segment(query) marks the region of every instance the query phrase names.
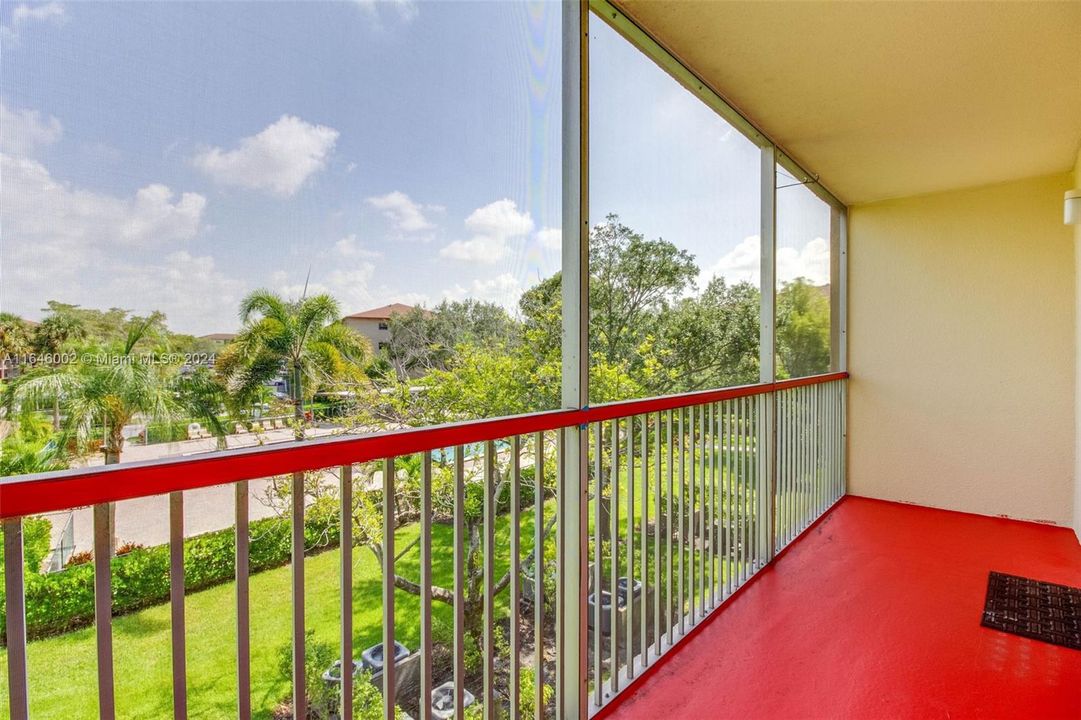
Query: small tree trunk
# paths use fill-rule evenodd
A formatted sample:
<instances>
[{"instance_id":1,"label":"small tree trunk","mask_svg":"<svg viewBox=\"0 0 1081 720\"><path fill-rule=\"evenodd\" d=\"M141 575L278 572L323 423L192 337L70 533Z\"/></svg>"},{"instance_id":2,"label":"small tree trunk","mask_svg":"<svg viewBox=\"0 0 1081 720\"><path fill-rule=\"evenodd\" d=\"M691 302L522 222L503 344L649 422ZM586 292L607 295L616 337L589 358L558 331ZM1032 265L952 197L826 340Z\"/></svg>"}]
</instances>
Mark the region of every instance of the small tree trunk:
<instances>
[{"instance_id":1,"label":"small tree trunk","mask_svg":"<svg viewBox=\"0 0 1081 720\"><path fill-rule=\"evenodd\" d=\"M304 425L303 396L301 384L301 369L299 363L294 363L293 368L293 376L292 389L294 408L294 416L296 424L294 431L296 440L304 440Z\"/></svg>"},{"instance_id":2,"label":"small tree trunk","mask_svg":"<svg viewBox=\"0 0 1081 720\"><path fill-rule=\"evenodd\" d=\"M54 432L59 432L60 430L59 396L53 398L52 419Z\"/></svg>"},{"instance_id":3,"label":"small tree trunk","mask_svg":"<svg viewBox=\"0 0 1081 720\"><path fill-rule=\"evenodd\" d=\"M123 441L120 427L109 428L104 448L105 465L119 464ZM116 530L116 503L108 503L109 511L110 557L114 557L117 543Z\"/></svg>"}]
</instances>

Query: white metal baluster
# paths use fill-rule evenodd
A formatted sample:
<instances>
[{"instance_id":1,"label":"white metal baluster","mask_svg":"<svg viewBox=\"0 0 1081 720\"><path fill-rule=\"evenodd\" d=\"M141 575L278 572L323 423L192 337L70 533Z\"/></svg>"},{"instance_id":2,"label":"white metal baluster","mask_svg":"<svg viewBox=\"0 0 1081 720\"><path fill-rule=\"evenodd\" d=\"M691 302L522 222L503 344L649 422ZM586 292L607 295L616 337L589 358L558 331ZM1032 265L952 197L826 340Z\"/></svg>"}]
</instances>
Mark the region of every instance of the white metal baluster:
<instances>
[{"instance_id":1,"label":"white metal baluster","mask_svg":"<svg viewBox=\"0 0 1081 720\"><path fill-rule=\"evenodd\" d=\"M790 544L799 533L801 518L800 511L799 492L801 485L802 461L803 455L802 430L802 414L800 400L800 391L797 387L791 391L793 412L792 425L793 456L792 485L791 489L792 499L792 526L789 540Z\"/></svg>"},{"instance_id":2,"label":"white metal baluster","mask_svg":"<svg viewBox=\"0 0 1081 720\"><path fill-rule=\"evenodd\" d=\"M803 459L804 463L802 475L802 513L801 532L809 526L810 518L813 511L813 498L811 492L813 482L812 451L813 444L811 438L813 429L810 405L809 387L805 386L800 389L803 421L802 425L803 431Z\"/></svg>"},{"instance_id":3,"label":"white metal baluster","mask_svg":"<svg viewBox=\"0 0 1081 720\"><path fill-rule=\"evenodd\" d=\"M842 401L844 390L844 380L835 382L833 403L834 411L834 443L833 441L835 483L834 488L834 499L838 501L844 494L843 453L842 449L843 417Z\"/></svg>"},{"instance_id":4,"label":"white metal baluster","mask_svg":"<svg viewBox=\"0 0 1081 720\"><path fill-rule=\"evenodd\" d=\"M521 598L520 591L520 539L520 524L521 438L516 434L512 439L512 453L510 499L510 574L510 611L509 624L510 642L509 689L510 717L515 720L519 717L520 691L520 633L519 618Z\"/></svg>"},{"instance_id":5,"label":"white metal baluster","mask_svg":"<svg viewBox=\"0 0 1081 720\"><path fill-rule=\"evenodd\" d=\"M592 591L594 603L592 614L593 642L594 704L599 708L603 699L601 611L600 593L602 586L603 553L602 546L603 514L603 433L604 423L595 423L594 428L594 523L593 532L594 550L593 587Z\"/></svg>"},{"instance_id":6,"label":"white metal baluster","mask_svg":"<svg viewBox=\"0 0 1081 720\"><path fill-rule=\"evenodd\" d=\"M722 594L722 600L732 594L731 554L732 550L731 530L732 524L731 495L731 472L732 464L731 441L731 401L723 401L720 407L721 419L721 444L722 448L721 507L722 545L723 550L721 568Z\"/></svg>"},{"instance_id":7,"label":"white metal baluster","mask_svg":"<svg viewBox=\"0 0 1081 720\"><path fill-rule=\"evenodd\" d=\"M796 461L798 457L798 445L796 436L797 420L796 422L795 390L789 390L785 392L786 414L786 451L785 510L786 516L785 545L789 544L794 533L795 523L795 509L794 498Z\"/></svg>"},{"instance_id":8,"label":"white metal baluster","mask_svg":"<svg viewBox=\"0 0 1081 720\"><path fill-rule=\"evenodd\" d=\"M666 570L666 591L665 595L666 609L666 617L665 624L667 631L667 637L669 648L673 643L673 529L674 475L674 456L672 410L667 410L666 415L667 453L666 474L667 478L666 509L666 522L665 526L666 546L665 560Z\"/></svg>"},{"instance_id":9,"label":"white metal baluster","mask_svg":"<svg viewBox=\"0 0 1081 720\"><path fill-rule=\"evenodd\" d=\"M687 591L688 611L692 628L696 621L697 609L697 581L695 551L697 541L696 510L696 494L697 474L695 409L693 406L686 408L688 420L688 438L689 452L687 458L688 472L687 476L688 492L688 510L686 514L688 542L686 547L688 551L688 586Z\"/></svg>"},{"instance_id":10,"label":"white metal baluster","mask_svg":"<svg viewBox=\"0 0 1081 720\"><path fill-rule=\"evenodd\" d=\"M491 440L485 443L484 466L484 496L483 513L484 523L483 546L483 584L484 590L483 609L484 617L483 640L484 649L483 668L483 712L485 720L492 720L494 711L494 656L496 652L494 642L494 556L496 469L495 446Z\"/></svg>"},{"instance_id":11,"label":"white metal baluster","mask_svg":"<svg viewBox=\"0 0 1081 720\"><path fill-rule=\"evenodd\" d=\"M3 521L5 576L4 582L6 602L5 610L7 653L8 700L10 720L29 720L28 704L27 640L25 608L25 574L22 517L7 518Z\"/></svg>"},{"instance_id":12,"label":"white metal baluster","mask_svg":"<svg viewBox=\"0 0 1081 720\"><path fill-rule=\"evenodd\" d=\"M340 593L340 642L341 646L340 671L341 685L340 720L353 720L353 643L352 634L353 630L352 527L352 465L342 465L339 471L339 515ZM430 586L423 573L425 553L424 540L424 530L426 522L423 505L426 489L430 487L430 454L426 454L426 462L422 472L421 485L422 506L421 571L422 604L421 609L421 637L425 638L425 629L430 633L430 622L425 611L425 602ZM425 711L427 703L420 702L422 720L428 720ZM430 599L427 605L430 611Z\"/></svg>"},{"instance_id":13,"label":"white metal baluster","mask_svg":"<svg viewBox=\"0 0 1081 720\"><path fill-rule=\"evenodd\" d=\"M749 485L751 474L751 455L750 438L747 431L750 417L750 398L742 397L741 403L740 439L742 448L741 457L740 509L742 529L741 536L742 559L741 566L741 584L746 582L750 575L749 569L752 558L751 554L752 550L750 541L751 535L751 520L748 508Z\"/></svg>"},{"instance_id":14,"label":"white metal baluster","mask_svg":"<svg viewBox=\"0 0 1081 720\"><path fill-rule=\"evenodd\" d=\"M659 411L654 416L654 538L653 546L654 566L654 657L660 657L661 647L662 626L661 622L662 604L662 567L663 563L662 546L662 534L661 529L663 525L662 512L662 441L661 415Z\"/></svg>"},{"instance_id":15,"label":"white metal baluster","mask_svg":"<svg viewBox=\"0 0 1081 720\"><path fill-rule=\"evenodd\" d=\"M640 425L640 458L639 462L640 472L640 565L641 589L638 602L639 612L639 643L642 665L646 666L648 662L648 611L647 602L649 585L647 532L649 512L649 495L648 472L649 463L648 442L648 415L642 415Z\"/></svg>"},{"instance_id":16,"label":"white metal baluster","mask_svg":"<svg viewBox=\"0 0 1081 720\"><path fill-rule=\"evenodd\" d=\"M678 588L679 630L681 637L686 631L686 608L685 581L686 573L685 568L687 511L686 506L686 438L684 424L684 411L681 407L678 411L679 474L678 502L679 518L679 549L677 579Z\"/></svg>"},{"instance_id":17,"label":"white metal baluster","mask_svg":"<svg viewBox=\"0 0 1081 720\"><path fill-rule=\"evenodd\" d=\"M395 720L396 694L395 598L395 519L395 458L389 457L384 460L382 510L383 514L383 623L382 641L383 645L383 682L384 716L385 720Z\"/></svg>"},{"instance_id":18,"label":"white metal baluster","mask_svg":"<svg viewBox=\"0 0 1081 720\"><path fill-rule=\"evenodd\" d=\"M612 443L611 463L609 474L610 499L609 504L610 543L609 614L610 683L611 691L614 695L619 689L619 664L618 641L619 634L617 590L619 571L619 476L620 472L619 447L619 420L612 420L611 444Z\"/></svg>"},{"instance_id":19,"label":"white metal baluster","mask_svg":"<svg viewBox=\"0 0 1081 720\"><path fill-rule=\"evenodd\" d=\"M791 393L786 390L782 394L784 408L783 413L783 431L779 441L783 449L784 455L783 480L783 496L781 500L784 523L781 535L781 546L787 546L792 522L790 502L793 452L794 448L791 435L792 423L792 416Z\"/></svg>"},{"instance_id":20,"label":"white metal baluster","mask_svg":"<svg viewBox=\"0 0 1081 720\"><path fill-rule=\"evenodd\" d=\"M465 502L464 447L459 445L454 448L455 465L454 470L454 546L453 551L454 573L454 629L453 652L454 697L453 702L454 712L456 720L464 720L464 681L465 669L464 650L466 639L465 633L464 612L466 580L465 575L465 549L469 542L465 529ZM430 702L430 698L422 698L426 702Z\"/></svg>"},{"instance_id":21,"label":"white metal baluster","mask_svg":"<svg viewBox=\"0 0 1081 720\"><path fill-rule=\"evenodd\" d=\"M557 448L556 517L559 528L556 535L556 575L555 632L555 706L559 712L564 708L564 681L566 673L566 655L567 639L564 634L566 605L564 604L566 539L562 530L566 517L566 480L567 468L566 435L565 429L556 430Z\"/></svg>"},{"instance_id":22,"label":"white metal baluster","mask_svg":"<svg viewBox=\"0 0 1081 720\"><path fill-rule=\"evenodd\" d=\"M102 503L94 506L93 511L94 534L95 600L95 620L96 628L99 714L100 720L115 720L114 674L113 669L111 566L112 546L113 535L110 503Z\"/></svg>"},{"instance_id":23,"label":"white metal baluster","mask_svg":"<svg viewBox=\"0 0 1081 720\"><path fill-rule=\"evenodd\" d=\"M434 684L432 661L432 521L432 458L431 451L423 453L421 478L420 579L421 586L420 629L421 658L419 704L420 720L431 720L431 694Z\"/></svg>"},{"instance_id":24,"label":"white metal baluster","mask_svg":"<svg viewBox=\"0 0 1081 720\"><path fill-rule=\"evenodd\" d=\"M698 556L698 583L697 602L699 609L699 618L705 617L707 592L705 560L706 556L706 528L707 500L706 455L708 450L706 417L705 406L701 404L698 408L699 414L699 458L698 463L699 469L698 478L699 482L697 515L698 523L698 539L696 545Z\"/></svg>"},{"instance_id":25,"label":"white metal baluster","mask_svg":"<svg viewBox=\"0 0 1081 720\"><path fill-rule=\"evenodd\" d=\"M250 545L249 530L248 481L235 482L235 563L237 626L237 670L238 716L239 720L249 720L251 715L250 649L249 550Z\"/></svg>"},{"instance_id":26,"label":"white metal baluster","mask_svg":"<svg viewBox=\"0 0 1081 720\"><path fill-rule=\"evenodd\" d=\"M635 549L635 522L634 515L635 493L634 470L634 418L629 416L626 420L627 502L626 533L627 560L626 567L626 583L625 627L624 632L626 672L628 680L633 678L634 634L634 600L633 596Z\"/></svg>"},{"instance_id":27,"label":"white metal baluster","mask_svg":"<svg viewBox=\"0 0 1081 720\"><path fill-rule=\"evenodd\" d=\"M822 459L820 445L822 425L819 413L819 402L820 386L810 387L810 395L812 407L813 426L814 480L814 509L813 518L817 519L823 508L823 501L821 492L822 482Z\"/></svg>"},{"instance_id":28,"label":"white metal baluster","mask_svg":"<svg viewBox=\"0 0 1081 720\"><path fill-rule=\"evenodd\" d=\"M543 669L544 641L544 528L544 458L543 433L539 432L534 435L534 541L533 549L534 593L533 603L534 615L534 696L535 720L541 720L546 712L543 700L544 681Z\"/></svg>"},{"instance_id":29,"label":"white metal baluster","mask_svg":"<svg viewBox=\"0 0 1081 720\"><path fill-rule=\"evenodd\" d=\"M748 481L751 490L748 500L748 512L751 535L750 551L752 558L749 568L749 575L753 575L759 567L760 553L759 543L760 517L758 510L759 506L759 439L758 435L759 411L758 403L760 396L756 395L748 398L748 402L750 409L750 416L748 424L748 436L751 449L749 458L750 470Z\"/></svg>"},{"instance_id":30,"label":"white metal baluster","mask_svg":"<svg viewBox=\"0 0 1081 720\"><path fill-rule=\"evenodd\" d=\"M292 648L293 672L292 681L294 717L306 717L307 703L305 680L305 599L304 568L304 508L303 473L294 473L291 482L291 551L292 607Z\"/></svg>"},{"instance_id":31,"label":"white metal baluster","mask_svg":"<svg viewBox=\"0 0 1081 720\"><path fill-rule=\"evenodd\" d=\"M736 398L733 404L733 425L732 429L735 455L735 471L733 477L732 501L734 510L733 523L735 527L736 542L734 563L735 567L735 587L743 586L744 553L746 545L743 538L743 482L745 476L743 466L744 461L743 444L743 398Z\"/></svg>"},{"instance_id":32,"label":"white metal baluster","mask_svg":"<svg viewBox=\"0 0 1081 720\"><path fill-rule=\"evenodd\" d=\"M183 492L172 492L169 496L169 511L170 541L169 545L170 565L171 648L173 697L173 712L175 720L182 720L187 717L184 586L184 533Z\"/></svg>"},{"instance_id":33,"label":"white metal baluster","mask_svg":"<svg viewBox=\"0 0 1081 720\"><path fill-rule=\"evenodd\" d=\"M709 407L709 442L706 446L709 450L709 498L706 506L709 510L709 610L717 607L717 517L716 513L717 501L717 428L713 414L716 403L710 402Z\"/></svg>"}]
</instances>

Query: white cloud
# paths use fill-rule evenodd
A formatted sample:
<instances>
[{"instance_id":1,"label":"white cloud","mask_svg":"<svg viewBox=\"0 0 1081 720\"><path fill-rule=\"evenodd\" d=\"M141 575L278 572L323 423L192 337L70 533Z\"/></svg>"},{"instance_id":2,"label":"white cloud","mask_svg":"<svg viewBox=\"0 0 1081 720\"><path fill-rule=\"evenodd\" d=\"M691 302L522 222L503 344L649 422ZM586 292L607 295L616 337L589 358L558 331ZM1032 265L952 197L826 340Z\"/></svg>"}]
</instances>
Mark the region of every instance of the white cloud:
<instances>
[{"instance_id":1,"label":"white cloud","mask_svg":"<svg viewBox=\"0 0 1081 720\"><path fill-rule=\"evenodd\" d=\"M137 191L131 198L125 198L73 188L54 179L45 166L35 160L2 154L0 159L4 180L2 187L2 212L6 244L17 245L41 244L66 252L75 250L93 252L121 246L131 248L167 245L192 238L199 229L206 203L205 197L196 193L184 193L178 197L164 184L150 184Z\"/></svg>"},{"instance_id":2,"label":"white cloud","mask_svg":"<svg viewBox=\"0 0 1081 720\"><path fill-rule=\"evenodd\" d=\"M562 232L561 228L555 228L547 227L540 230L536 234L536 240L543 248L551 250L560 250L562 247Z\"/></svg>"},{"instance_id":3,"label":"white cloud","mask_svg":"<svg viewBox=\"0 0 1081 720\"><path fill-rule=\"evenodd\" d=\"M124 263L109 270L107 284L100 290L88 296L82 303L92 307L110 307L120 303L141 312L160 310L166 314L170 328L176 331L203 334L210 332L231 332L239 325L235 311L248 288L245 282L228 276L217 269L214 258L209 256L194 256L184 250L168 254L158 262L134 264Z\"/></svg>"},{"instance_id":4,"label":"white cloud","mask_svg":"<svg viewBox=\"0 0 1081 720\"><path fill-rule=\"evenodd\" d=\"M50 2L46 3L37 3L33 4L23 3L19 4L13 11L12 16L12 23L17 24L28 20L35 21L53 20L63 17L65 14L64 6L59 2Z\"/></svg>"},{"instance_id":5,"label":"white cloud","mask_svg":"<svg viewBox=\"0 0 1081 720\"><path fill-rule=\"evenodd\" d=\"M56 1L44 3L19 3L12 12L10 25L0 27L0 38L8 42L18 42L18 30L29 22L45 22L60 23L66 19L66 12L62 3Z\"/></svg>"},{"instance_id":6,"label":"white cloud","mask_svg":"<svg viewBox=\"0 0 1081 720\"><path fill-rule=\"evenodd\" d=\"M394 191L385 195L367 198L366 202L373 207L380 210L385 217L392 222L397 230L409 233L431 230L435 227L424 215L422 206L414 201L405 193L398 191Z\"/></svg>"},{"instance_id":7,"label":"white cloud","mask_svg":"<svg viewBox=\"0 0 1081 720\"><path fill-rule=\"evenodd\" d=\"M790 247L778 247L776 267L778 282L789 282L799 277L805 278L815 285L829 284L830 274L829 243L823 238L814 238L801 249ZM728 283L749 282L756 286L760 285L760 241L758 236L748 236L711 267L706 269L700 277L699 283L702 287L715 276L724 277Z\"/></svg>"},{"instance_id":8,"label":"white cloud","mask_svg":"<svg viewBox=\"0 0 1081 720\"><path fill-rule=\"evenodd\" d=\"M353 265L346 269L335 269L324 275L313 272L312 278L307 285L307 296L323 293L329 294L339 301L343 314L348 314L369 308L373 305L373 293L370 285L376 269L371 262L364 261ZM298 282L290 282L291 278L283 271L273 274L271 282L277 292L290 299L300 298L304 294L305 286L303 279Z\"/></svg>"},{"instance_id":9,"label":"white cloud","mask_svg":"<svg viewBox=\"0 0 1081 720\"><path fill-rule=\"evenodd\" d=\"M458 284L444 292L444 296L447 300L458 301L470 298L496 303L513 310L517 307L517 303L524 289L519 279L509 273L503 273L492 278L474 280L468 288Z\"/></svg>"},{"instance_id":10,"label":"white cloud","mask_svg":"<svg viewBox=\"0 0 1081 720\"><path fill-rule=\"evenodd\" d=\"M62 135L62 127L59 120L52 116L44 117L37 110L23 109L10 110L0 101L0 151L14 155L26 156L33 155L37 146L49 145L58 141Z\"/></svg>"},{"instance_id":11,"label":"white cloud","mask_svg":"<svg viewBox=\"0 0 1081 720\"><path fill-rule=\"evenodd\" d=\"M157 254L147 267L145 286L136 282L143 266L136 267L131 258L143 251L177 247L195 237L200 230L207 200L196 192L178 195L162 184L149 184L127 198L75 188L52 177L47 168L37 160L0 153L0 224L3 228L2 261L5 270L0 304L16 312L35 313L47 299L56 298L98 307L117 306L167 311L207 299L206 289L194 287L203 280L195 275L206 267L189 263L179 275L188 279L190 292L169 293L163 280L166 266L159 263Z\"/></svg>"},{"instance_id":12,"label":"white cloud","mask_svg":"<svg viewBox=\"0 0 1081 720\"><path fill-rule=\"evenodd\" d=\"M382 9L391 9L401 21L407 23L411 22L419 15L419 9L415 0L353 0L359 6L378 24Z\"/></svg>"},{"instance_id":13,"label":"white cloud","mask_svg":"<svg viewBox=\"0 0 1081 720\"><path fill-rule=\"evenodd\" d=\"M360 246L356 234L351 234L336 241L333 247L334 253L341 258L345 259L358 258L376 258L384 256L382 252L367 249Z\"/></svg>"},{"instance_id":14,"label":"white cloud","mask_svg":"<svg viewBox=\"0 0 1081 720\"><path fill-rule=\"evenodd\" d=\"M440 256L453 259L490 264L498 262L507 254L507 242L511 239L528 235L535 227L529 212L519 212L515 202L508 199L502 199L477 209L465 220L466 227L475 234L469 239L454 241L440 250Z\"/></svg>"},{"instance_id":15,"label":"white cloud","mask_svg":"<svg viewBox=\"0 0 1081 720\"><path fill-rule=\"evenodd\" d=\"M264 191L284 198L296 193L310 176L324 168L339 136L339 131L326 126L311 124L295 116L283 115L280 119L257 134L241 139L237 148L227 151L217 147L210 148L197 154L193 159L193 165L220 183Z\"/></svg>"}]
</instances>

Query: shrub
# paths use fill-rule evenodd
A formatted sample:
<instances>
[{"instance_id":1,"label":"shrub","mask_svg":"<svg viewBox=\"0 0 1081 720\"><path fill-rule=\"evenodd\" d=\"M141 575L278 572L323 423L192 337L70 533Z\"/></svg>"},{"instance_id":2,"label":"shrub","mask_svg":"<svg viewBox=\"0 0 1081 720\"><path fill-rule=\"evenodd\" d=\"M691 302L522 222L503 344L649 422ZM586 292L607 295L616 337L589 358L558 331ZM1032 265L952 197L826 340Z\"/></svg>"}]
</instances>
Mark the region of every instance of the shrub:
<instances>
[{"instance_id":1,"label":"shrub","mask_svg":"<svg viewBox=\"0 0 1081 720\"><path fill-rule=\"evenodd\" d=\"M314 630L308 629L305 634L305 666L304 670L305 692L308 708L307 718L311 720L328 720L337 709L338 703L338 686L323 680L322 675L339 656L334 646L329 643L315 640ZM292 680L292 644L285 644L278 649L278 668L280 676L291 684Z\"/></svg>"},{"instance_id":2,"label":"shrub","mask_svg":"<svg viewBox=\"0 0 1081 720\"><path fill-rule=\"evenodd\" d=\"M23 521L23 541L24 563L26 574L32 574L39 573L43 562L50 552L52 523L45 517L26 517ZM0 552L0 575L4 568L4 560Z\"/></svg>"},{"instance_id":3,"label":"shrub","mask_svg":"<svg viewBox=\"0 0 1081 720\"><path fill-rule=\"evenodd\" d=\"M64 571L48 574L28 573L25 584L27 633L32 640L91 625L94 618L94 571L90 553L76 553ZM140 547L130 544L131 550L112 559L113 614L121 615L167 601L169 597L169 546ZM185 539L184 547L185 589L191 592L233 580L235 576L235 531L229 528ZM252 522L249 527L249 569L256 572L288 564L291 553L291 530L289 521L281 518L269 518ZM340 533L337 524L337 502L332 508L323 507L307 516L305 524L306 551L337 545ZM40 540L28 541L28 560L31 546L40 551ZM0 616L4 610L5 600L0 587ZM45 554L48 549L48 528L44 528Z\"/></svg>"}]
</instances>

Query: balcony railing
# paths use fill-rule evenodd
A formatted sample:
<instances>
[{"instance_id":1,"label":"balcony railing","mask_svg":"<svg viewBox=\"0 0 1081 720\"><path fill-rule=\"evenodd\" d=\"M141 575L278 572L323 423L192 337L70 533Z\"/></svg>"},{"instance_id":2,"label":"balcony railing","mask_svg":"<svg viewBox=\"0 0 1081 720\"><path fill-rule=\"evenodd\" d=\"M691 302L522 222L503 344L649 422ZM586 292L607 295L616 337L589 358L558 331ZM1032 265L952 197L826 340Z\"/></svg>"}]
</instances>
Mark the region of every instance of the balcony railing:
<instances>
[{"instance_id":1,"label":"balcony railing","mask_svg":"<svg viewBox=\"0 0 1081 720\"><path fill-rule=\"evenodd\" d=\"M382 715L391 719L400 705L424 718L438 717L430 699L435 688L451 682L454 716L463 718L467 691L474 693L485 717L520 717L527 706L535 717L564 715L563 708L580 706L596 712L655 663L844 494L845 373L513 417L223 452L202 456L0 479L0 515L3 519L9 704L12 718L29 717L22 517L93 505L95 618L99 715L115 717L111 503L169 493L172 702L176 718L187 715L183 492L226 483L235 484L236 702L240 719L252 716L248 481L271 476L290 476L293 717L305 717L305 473L333 471L336 475L340 526L340 668L353 667L353 509L358 491L381 502L381 525L374 538L382 568L382 648L395 648L395 603L405 583L419 589L419 646L408 667L387 661L381 674ZM436 471L448 474L452 497L446 503L453 536L453 641L448 661L437 660L433 634L433 478ZM411 456L419 459L419 567L415 579L396 578L400 478L396 470ZM363 463L379 463L382 487L355 489L353 474ZM341 672L339 717L352 719L353 676ZM480 671L466 663L471 632L481 642ZM586 520L576 528L560 521L574 501ZM583 494L570 498L564 477L579 472ZM572 597L565 581L577 569L583 592ZM583 567L567 568L570 544L577 546ZM589 450L583 453L566 452L572 437ZM519 684L525 670L533 673L530 689Z\"/></svg>"}]
</instances>

